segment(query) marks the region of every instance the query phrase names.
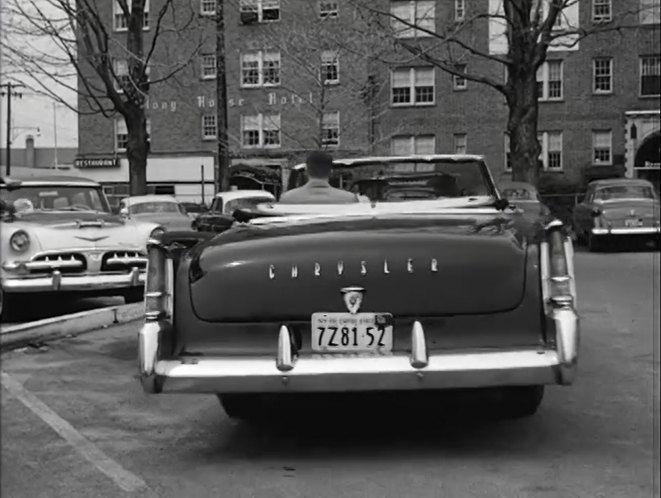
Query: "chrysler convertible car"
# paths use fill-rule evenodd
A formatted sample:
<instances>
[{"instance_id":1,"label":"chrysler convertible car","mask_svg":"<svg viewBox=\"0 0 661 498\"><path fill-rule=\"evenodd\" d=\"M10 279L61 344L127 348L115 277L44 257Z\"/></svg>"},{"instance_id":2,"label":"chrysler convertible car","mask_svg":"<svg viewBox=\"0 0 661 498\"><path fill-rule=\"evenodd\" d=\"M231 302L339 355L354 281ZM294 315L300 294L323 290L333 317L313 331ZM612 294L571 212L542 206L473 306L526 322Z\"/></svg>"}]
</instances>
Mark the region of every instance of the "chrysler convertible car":
<instances>
[{"instance_id":1,"label":"chrysler convertible car","mask_svg":"<svg viewBox=\"0 0 661 498\"><path fill-rule=\"evenodd\" d=\"M573 225L579 242L585 242L591 252L604 247L605 243L618 239L630 240L635 238L653 241L657 248L659 247L660 225L660 216L659 199L652 183L641 179L609 179L590 182L584 200L573 209Z\"/></svg>"},{"instance_id":2,"label":"chrysler convertible car","mask_svg":"<svg viewBox=\"0 0 661 498\"><path fill-rule=\"evenodd\" d=\"M192 224L191 218L187 213L185 209L174 197L166 195L147 195L143 196L135 196L122 199L119 206L120 210L120 215L129 220L144 221L156 223L165 230L187 230L191 228Z\"/></svg>"},{"instance_id":3,"label":"chrysler convertible car","mask_svg":"<svg viewBox=\"0 0 661 498\"><path fill-rule=\"evenodd\" d=\"M2 258L0 289L0 311L4 317L21 297L59 293L73 293L87 295L121 295L129 302L141 301L143 297L147 258L147 241L163 231L157 224L128 222L112 214L100 184L76 177L53 176L49 177L37 177L22 181L5 180L0 186L0 198L2 202L2 218L0 222L0 251Z\"/></svg>"},{"instance_id":4,"label":"chrysler convertible car","mask_svg":"<svg viewBox=\"0 0 661 498\"><path fill-rule=\"evenodd\" d=\"M143 389L149 393L216 393L230 417L251 418L266 394L364 391L425 391L431 396L440 389L475 389L497 392L508 416L530 416L538 410L546 385L571 385L576 375L579 341L572 242L559 220L530 218L503 200L481 155L433 155L400 157L370 157L334 161L347 189L374 179L398 178L385 190L385 199L338 205L298 205L267 203L242 211L241 220L222 233L168 233L150 242L145 321L139 333L139 370ZM398 186L408 193L414 186L425 195L408 200L393 194Z\"/></svg>"}]
</instances>

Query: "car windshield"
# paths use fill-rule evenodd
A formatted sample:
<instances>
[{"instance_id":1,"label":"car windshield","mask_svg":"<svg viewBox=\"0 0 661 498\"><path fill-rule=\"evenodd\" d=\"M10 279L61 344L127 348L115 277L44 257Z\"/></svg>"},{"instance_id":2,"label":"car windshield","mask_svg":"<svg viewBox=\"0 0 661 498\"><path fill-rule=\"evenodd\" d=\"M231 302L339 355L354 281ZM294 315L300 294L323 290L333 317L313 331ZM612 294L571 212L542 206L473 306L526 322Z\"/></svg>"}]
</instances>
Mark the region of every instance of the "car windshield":
<instances>
[{"instance_id":1,"label":"car windshield","mask_svg":"<svg viewBox=\"0 0 661 498\"><path fill-rule=\"evenodd\" d=\"M254 197L246 197L234 199L227 202L224 208L224 214L231 215L235 210L240 209L248 209L253 207L259 204L264 203L272 202L274 200L270 197L264 196L256 196Z\"/></svg>"},{"instance_id":2,"label":"car windshield","mask_svg":"<svg viewBox=\"0 0 661 498\"><path fill-rule=\"evenodd\" d=\"M22 186L9 190L4 188L0 189L0 196L5 203L12 206L17 213L24 213L36 211L89 211L110 213L110 207L101 187L50 185L42 185Z\"/></svg>"},{"instance_id":3,"label":"car windshield","mask_svg":"<svg viewBox=\"0 0 661 498\"><path fill-rule=\"evenodd\" d=\"M652 187L644 185L617 185L613 186L603 187L598 189L595 194L595 200L601 200L628 199L655 199L656 197Z\"/></svg>"},{"instance_id":4,"label":"car windshield","mask_svg":"<svg viewBox=\"0 0 661 498\"><path fill-rule=\"evenodd\" d=\"M469 197L496 196L492 185L485 164L477 160L457 160L440 158L431 161L413 158L394 161L377 160L345 165L340 161L336 162L330 180L332 186L359 194L372 201L383 202L392 202L446 199ZM300 169L290 182L289 189L304 185L307 180L307 173Z\"/></svg>"},{"instance_id":5,"label":"car windshield","mask_svg":"<svg viewBox=\"0 0 661 498\"><path fill-rule=\"evenodd\" d=\"M133 204L129 207L129 213L135 215L157 213L172 213L181 214L182 211L177 203L173 202L163 202L153 201L151 202L144 202Z\"/></svg>"},{"instance_id":6,"label":"car windshield","mask_svg":"<svg viewBox=\"0 0 661 498\"><path fill-rule=\"evenodd\" d=\"M502 195L507 199L513 201L515 200L520 201L535 201L539 200L538 195L533 191L529 189L517 187L507 187L501 190Z\"/></svg>"}]
</instances>

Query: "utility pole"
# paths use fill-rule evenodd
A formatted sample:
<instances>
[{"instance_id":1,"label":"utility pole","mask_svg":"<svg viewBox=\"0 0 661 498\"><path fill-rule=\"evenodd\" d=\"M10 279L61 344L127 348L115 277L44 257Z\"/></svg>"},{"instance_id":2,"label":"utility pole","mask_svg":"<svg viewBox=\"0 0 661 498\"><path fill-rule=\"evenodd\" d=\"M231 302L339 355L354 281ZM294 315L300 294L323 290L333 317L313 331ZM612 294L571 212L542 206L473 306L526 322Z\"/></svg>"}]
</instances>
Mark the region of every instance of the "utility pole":
<instances>
[{"instance_id":1,"label":"utility pole","mask_svg":"<svg viewBox=\"0 0 661 498\"><path fill-rule=\"evenodd\" d=\"M11 82L0 85L0 97L7 95L7 115L6 146L6 176L9 177L11 172L11 146L12 142L11 137L11 103L12 97L22 98L22 93L16 92L15 89L25 87L21 84L16 84Z\"/></svg>"},{"instance_id":2,"label":"utility pole","mask_svg":"<svg viewBox=\"0 0 661 498\"><path fill-rule=\"evenodd\" d=\"M228 129L227 95L226 75L225 52L225 33L224 10L224 0L216 0L216 107L217 113L216 118L217 132L218 154L217 191L224 191L229 189L229 172L230 160L227 127Z\"/></svg>"}]
</instances>

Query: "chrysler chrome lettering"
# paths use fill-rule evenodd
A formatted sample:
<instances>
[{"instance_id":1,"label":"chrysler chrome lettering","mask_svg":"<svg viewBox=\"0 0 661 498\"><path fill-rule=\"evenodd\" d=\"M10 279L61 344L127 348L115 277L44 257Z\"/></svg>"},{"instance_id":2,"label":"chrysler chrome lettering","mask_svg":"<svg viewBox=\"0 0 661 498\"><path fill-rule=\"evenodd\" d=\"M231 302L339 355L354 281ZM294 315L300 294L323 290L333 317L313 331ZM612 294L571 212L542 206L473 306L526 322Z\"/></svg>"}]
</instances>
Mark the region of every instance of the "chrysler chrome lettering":
<instances>
[{"instance_id":1,"label":"chrysler chrome lettering","mask_svg":"<svg viewBox=\"0 0 661 498\"><path fill-rule=\"evenodd\" d=\"M431 258L429 261L429 270L433 273L439 273L438 258ZM406 261L406 273L415 274L414 259L409 257ZM320 277L322 270L322 264L318 262L313 262L313 271L312 273L314 277ZM290 276L293 280L299 277L299 269L297 264L292 264L290 268ZM336 265L337 275L340 276L344 274L344 260L338 260ZM383 274L387 275L392 274L389 261L386 259L383 260ZM268 269L269 279L273 280L276 276L276 265L271 264ZM363 260L360 263L360 269L359 271L361 275L367 275L367 261Z\"/></svg>"},{"instance_id":2,"label":"chrysler chrome lettering","mask_svg":"<svg viewBox=\"0 0 661 498\"><path fill-rule=\"evenodd\" d=\"M365 289L361 287L353 286L351 287L346 287L341 289L347 309L351 314L356 314L359 310L362 304L363 296Z\"/></svg>"}]
</instances>

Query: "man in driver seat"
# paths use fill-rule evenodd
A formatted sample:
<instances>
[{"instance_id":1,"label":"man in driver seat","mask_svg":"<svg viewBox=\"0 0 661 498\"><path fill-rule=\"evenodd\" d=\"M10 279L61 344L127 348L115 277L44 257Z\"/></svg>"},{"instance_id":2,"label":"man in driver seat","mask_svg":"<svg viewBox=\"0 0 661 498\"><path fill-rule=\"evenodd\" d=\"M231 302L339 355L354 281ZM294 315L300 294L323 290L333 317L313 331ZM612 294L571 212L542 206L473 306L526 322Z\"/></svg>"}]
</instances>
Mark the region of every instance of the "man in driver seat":
<instances>
[{"instance_id":1,"label":"man in driver seat","mask_svg":"<svg viewBox=\"0 0 661 498\"><path fill-rule=\"evenodd\" d=\"M333 164L331 156L323 151L316 151L309 154L306 160L306 163L309 179L305 185L288 191L282 194L278 203L285 204L343 204L361 202L358 194L335 188L329 184L329 179Z\"/></svg>"}]
</instances>

